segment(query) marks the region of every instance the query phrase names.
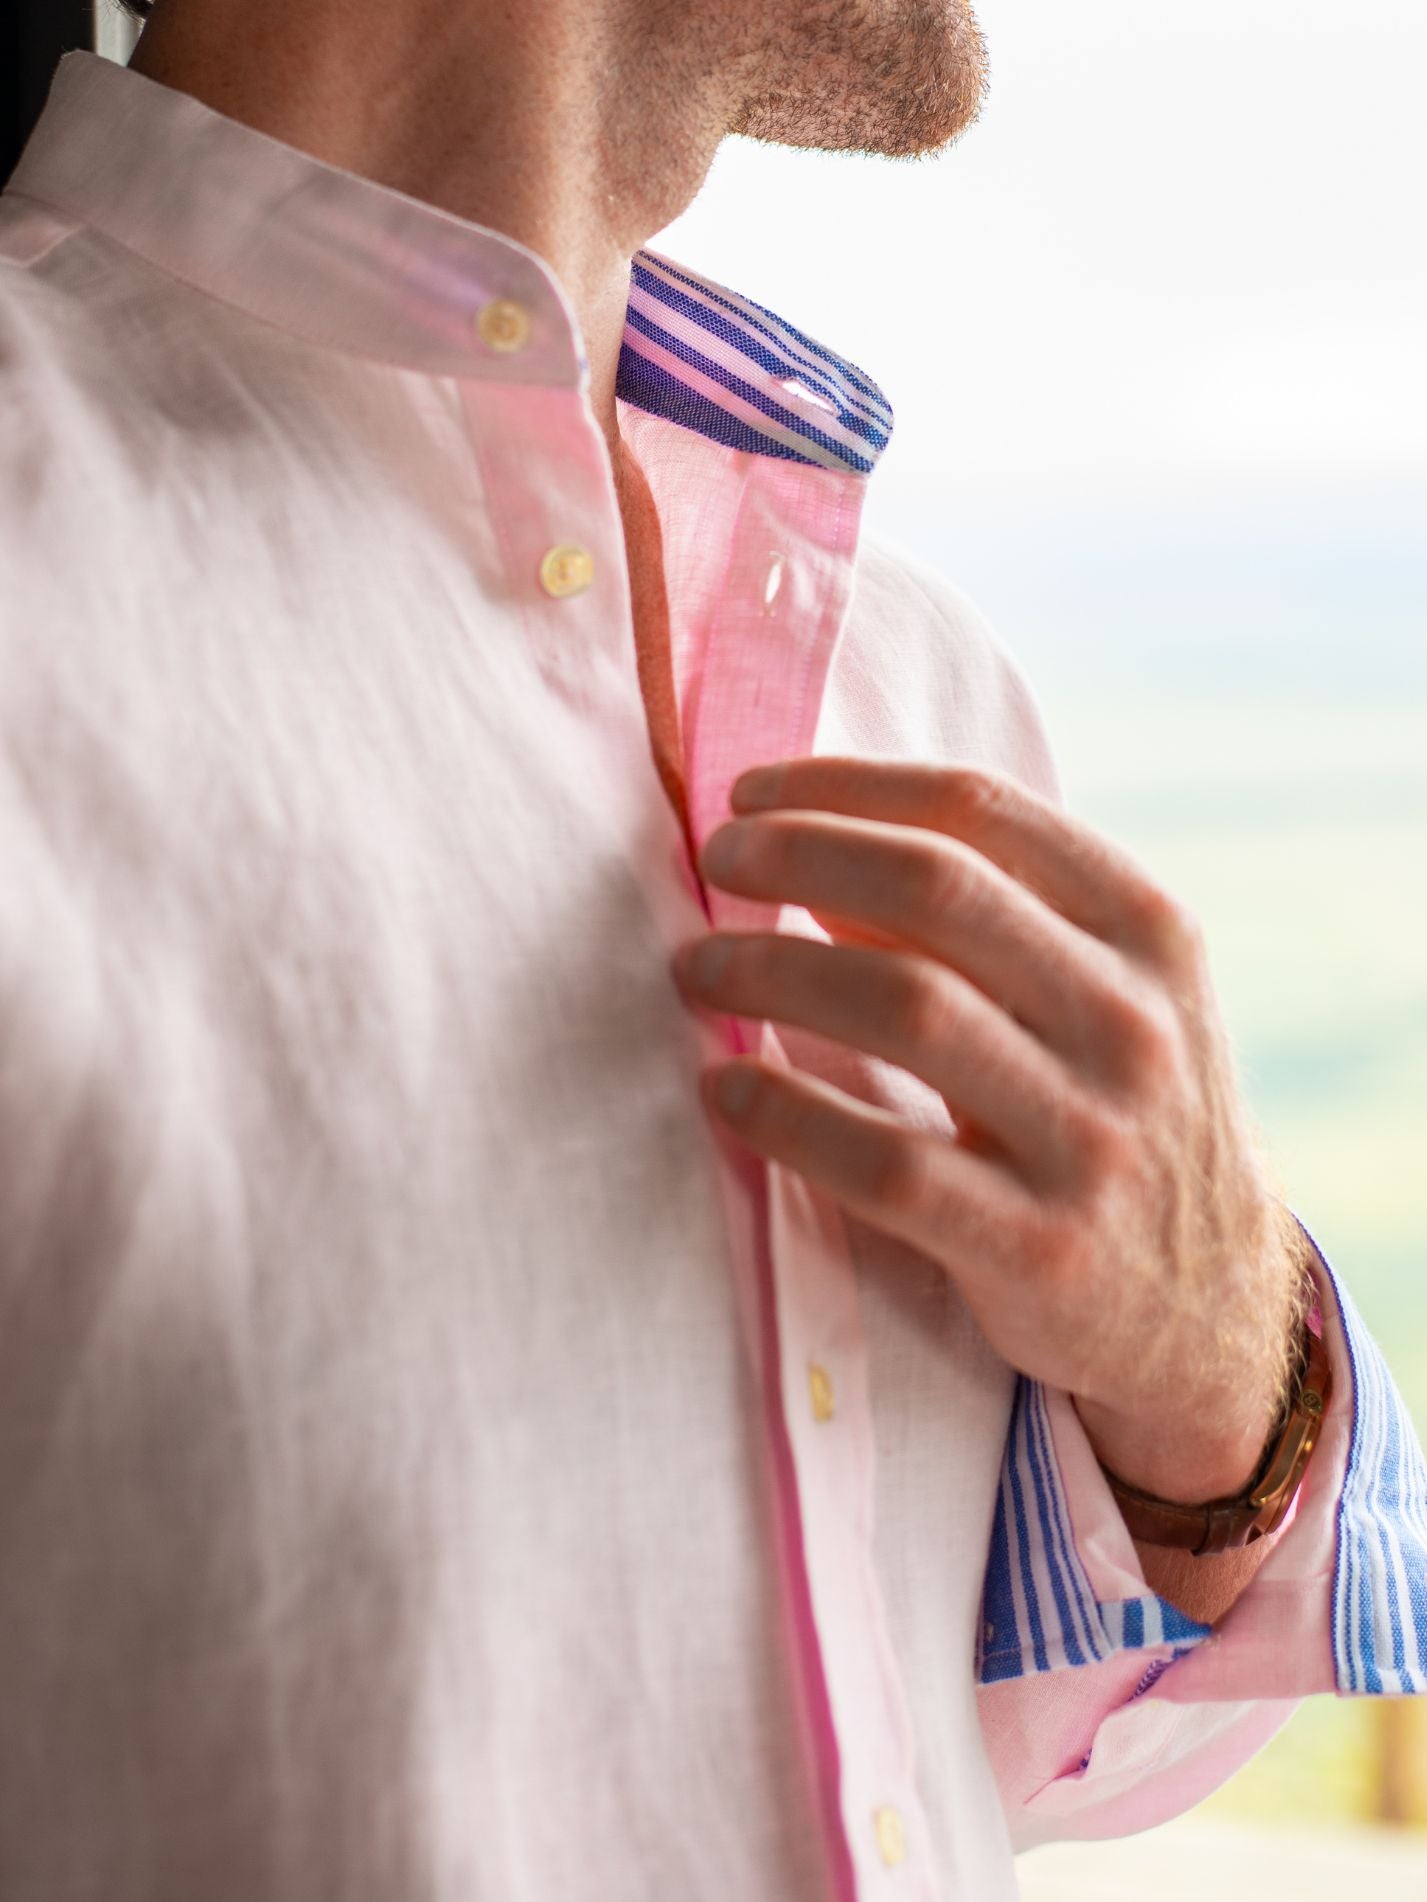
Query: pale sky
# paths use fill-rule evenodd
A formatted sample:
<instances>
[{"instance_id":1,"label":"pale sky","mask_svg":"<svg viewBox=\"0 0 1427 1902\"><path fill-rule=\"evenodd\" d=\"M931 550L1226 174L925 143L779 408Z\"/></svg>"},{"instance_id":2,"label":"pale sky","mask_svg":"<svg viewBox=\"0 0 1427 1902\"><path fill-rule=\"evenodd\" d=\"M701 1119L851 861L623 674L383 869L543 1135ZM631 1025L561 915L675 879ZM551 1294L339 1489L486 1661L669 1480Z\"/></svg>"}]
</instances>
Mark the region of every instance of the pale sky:
<instances>
[{"instance_id":1,"label":"pale sky","mask_svg":"<svg viewBox=\"0 0 1427 1902\"><path fill-rule=\"evenodd\" d=\"M994 78L984 118L948 155L913 164L801 154L731 142L697 202L655 245L756 298L859 362L884 384L898 411L897 439L878 478L883 509L937 494L1042 509L1064 495L1135 499L1271 484L1409 492L1427 479L1427 13L1417 0L1177 0L980 0Z\"/></svg>"}]
</instances>

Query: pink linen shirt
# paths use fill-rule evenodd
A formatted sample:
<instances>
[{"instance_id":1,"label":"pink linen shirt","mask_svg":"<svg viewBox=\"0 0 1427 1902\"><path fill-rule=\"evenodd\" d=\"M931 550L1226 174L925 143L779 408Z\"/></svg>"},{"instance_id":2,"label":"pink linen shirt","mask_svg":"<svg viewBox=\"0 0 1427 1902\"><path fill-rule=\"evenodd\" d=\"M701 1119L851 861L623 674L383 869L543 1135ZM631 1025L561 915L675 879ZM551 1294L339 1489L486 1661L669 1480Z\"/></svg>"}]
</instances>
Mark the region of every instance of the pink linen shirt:
<instances>
[{"instance_id":1,"label":"pink linen shirt","mask_svg":"<svg viewBox=\"0 0 1427 1902\"><path fill-rule=\"evenodd\" d=\"M1248 1589L1212 1633L1154 1595L1067 1396L1022 1379L988 1348L942 1271L716 1131L698 1103L698 1072L735 1048L801 1066L928 1129L950 1131L941 1098L903 1072L801 1032L691 1014L671 985L669 952L712 924L820 933L809 915L702 892L654 766L637 673L621 522L569 301L544 263L514 242L303 155L120 66L72 53L0 207L0 1127L6 1158L0 1311L0 1897L21 1902L1013 1902L1017 1848L1142 1828L1192 1805L1257 1749L1305 1693L1427 1690L1427 1470L1380 1356L1334 1271L1314 1262L1337 1395L1293 1518ZM618 420L660 512L691 827L702 845L747 764L815 751L990 765L1059 797L1048 741L1024 675L969 604L937 575L859 536L860 504L892 417L872 379L758 305L646 252L633 265Z\"/></svg>"}]
</instances>

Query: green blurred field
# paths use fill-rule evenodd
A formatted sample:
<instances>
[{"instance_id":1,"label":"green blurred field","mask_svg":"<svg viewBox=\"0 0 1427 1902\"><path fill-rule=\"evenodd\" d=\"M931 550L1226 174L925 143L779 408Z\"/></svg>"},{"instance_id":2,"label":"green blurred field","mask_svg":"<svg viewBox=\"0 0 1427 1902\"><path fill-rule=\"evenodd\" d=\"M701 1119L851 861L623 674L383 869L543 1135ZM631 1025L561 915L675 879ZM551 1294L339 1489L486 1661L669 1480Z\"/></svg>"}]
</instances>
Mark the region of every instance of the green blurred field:
<instances>
[{"instance_id":1,"label":"green blurred field","mask_svg":"<svg viewBox=\"0 0 1427 1902\"><path fill-rule=\"evenodd\" d=\"M1238 691L1232 700L1184 698L1089 705L1058 693L1045 705L1071 807L1139 855L1202 919L1243 1079L1288 1199L1350 1287L1427 1437L1427 705L1247 699ZM1370 1701L1322 1697L1308 1701L1276 1740L1203 1810L1276 1822L1360 1820L1374 1814L1378 1739ZM1411 1711L1418 1742L1427 1748L1421 1699ZM1427 1827L1427 1788L1416 1819Z\"/></svg>"}]
</instances>

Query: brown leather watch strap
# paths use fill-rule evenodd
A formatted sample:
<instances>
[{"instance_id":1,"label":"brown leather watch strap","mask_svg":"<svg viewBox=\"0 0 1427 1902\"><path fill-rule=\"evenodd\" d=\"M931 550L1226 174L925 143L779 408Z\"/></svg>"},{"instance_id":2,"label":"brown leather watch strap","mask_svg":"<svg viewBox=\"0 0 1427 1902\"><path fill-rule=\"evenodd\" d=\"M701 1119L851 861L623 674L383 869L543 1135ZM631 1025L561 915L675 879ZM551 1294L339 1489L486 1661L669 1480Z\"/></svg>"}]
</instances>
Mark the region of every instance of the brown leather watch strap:
<instances>
[{"instance_id":1,"label":"brown leather watch strap","mask_svg":"<svg viewBox=\"0 0 1427 1902\"><path fill-rule=\"evenodd\" d=\"M1197 1503L1169 1502L1129 1485L1100 1462L1132 1536L1139 1543L1185 1549L1197 1557L1247 1545L1277 1529L1296 1494L1332 1395L1331 1371L1321 1335L1308 1320L1303 1325L1295 1374L1286 1411L1273 1433L1260 1466L1244 1491L1232 1497Z\"/></svg>"}]
</instances>

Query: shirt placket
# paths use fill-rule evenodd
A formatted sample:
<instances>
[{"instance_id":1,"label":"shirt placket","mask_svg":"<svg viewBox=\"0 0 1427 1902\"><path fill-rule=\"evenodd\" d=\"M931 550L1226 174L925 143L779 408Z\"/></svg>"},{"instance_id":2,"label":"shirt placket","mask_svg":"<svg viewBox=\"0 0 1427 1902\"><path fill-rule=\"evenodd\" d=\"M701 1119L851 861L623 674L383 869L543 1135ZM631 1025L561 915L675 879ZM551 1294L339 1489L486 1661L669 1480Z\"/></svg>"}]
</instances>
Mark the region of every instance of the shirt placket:
<instances>
[{"instance_id":1,"label":"shirt placket","mask_svg":"<svg viewBox=\"0 0 1427 1902\"><path fill-rule=\"evenodd\" d=\"M910 1717L894 1658L872 1551L874 1452L866 1353L854 1265L839 1210L796 1173L774 1164L743 1170L755 1202L752 1231L765 1411L789 1622L811 1766L821 1798L830 1860L841 1902L887 1895L930 1902L938 1895L927 1828L918 1798ZM686 773L696 845L729 817L728 789L751 764L811 753L826 679L848 606L864 484L857 478L763 458L749 470L733 531L726 581L717 603L685 738ZM777 929L785 908L709 890L712 926L737 931ZM729 1044L780 1068L788 1063L779 1037L766 1021L753 1032L729 1018Z\"/></svg>"},{"instance_id":2,"label":"shirt placket","mask_svg":"<svg viewBox=\"0 0 1427 1902\"><path fill-rule=\"evenodd\" d=\"M481 472L484 506L499 539L507 607L519 615L533 656L550 690L585 720L622 719L629 708L630 598L620 519L607 455L581 390L566 387L472 382L462 386L468 427Z\"/></svg>"}]
</instances>

